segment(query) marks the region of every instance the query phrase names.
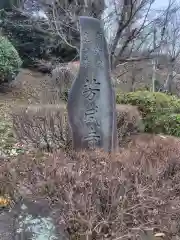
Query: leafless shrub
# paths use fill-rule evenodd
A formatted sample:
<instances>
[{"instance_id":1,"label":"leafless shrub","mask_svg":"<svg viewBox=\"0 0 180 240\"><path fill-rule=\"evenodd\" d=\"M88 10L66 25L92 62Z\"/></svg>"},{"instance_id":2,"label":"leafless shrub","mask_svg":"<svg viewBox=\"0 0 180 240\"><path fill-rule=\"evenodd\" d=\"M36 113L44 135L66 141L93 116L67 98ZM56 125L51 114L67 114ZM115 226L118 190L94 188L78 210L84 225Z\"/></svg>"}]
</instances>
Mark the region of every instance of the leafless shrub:
<instances>
[{"instance_id":1,"label":"leafless shrub","mask_svg":"<svg viewBox=\"0 0 180 240\"><path fill-rule=\"evenodd\" d=\"M126 151L124 152L127 156L123 156L123 159L131 155L134 156L128 162L133 165L141 165L147 168L150 166L148 165L153 165L154 170L155 169L160 165L165 166L166 162L171 163L175 160L179 159L180 151L180 139L172 136L159 135L151 134L144 134L146 133L137 135L131 137L131 141L127 147Z\"/></svg>"},{"instance_id":2,"label":"leafless shrub","mask_svg":"<svg viewBox=\"0 0 180 240\"><path fill-rule=\"evenodd\" d=\"M40 153L31 153L20 156L0 173L0 182L3 183L12 181L10 173L12 170L16 176L14 183L14 191L18 191L20 185L29 190L33 196L42 197L50 201L52 209L52 215L57 221L57 225L69 235L69 239L139 239L139 234L133 232L138 229L142 234L144 229L151 228L156 232L162 231L170 240L172 235L179 237L180 230L179 221L180 216L179 203L179 187L180 173L179 175L180 164L179 160L180 154L180 140L176 138L167 138L166 143L162 145L164 139L159 136L154 137L150 134L149 137L142 136L132 144L132 148L127 148L115 156L107 154L101 151L72 153L67 154L62 152L38 154ZM144 142L143 148L138 146L139 143L143 144L142 139ZM157 154L160 147L163 152Z\"/></svg>"},{"instance_id":3,"label":"leafless shrub","mask_svg":"<svg viewBox=\"0 0 180 240\"><path fill-rule=\"evenodd\" d=\"M60 99L65 100L67 100L68 92L69 88L70 89L73 82L76 76L78 68L74 65L69 63L70 64L68 64L64 66L59 65L54 69L52 70L51 79L50 78L51 83L51 87L52 89L51 94L52 96L48 98L51 99L51 102L55 103L60 101Z\"/></svg>"},{"instance_id":4,"label":"leafless shrub","mask_svg":"<svg viewBox=\"0 0 180 240\"><path fill-rule=\"evenodd\" d=\"M143 131L144 129L144 128L141 116L136 106L126 105L116 105L117 115L117 124L118 136L119 144L122 145L127 139L127 137L131 137L132 135Z\"/></svg>"},{"instance_id":5,"label":"leafless shrub","mask_svg":"<svg viewBox=\"0 0 180 240\"><path fill-rule=\"evenodd\" d=\"M17 107L13 109L12 117L15 134L18 141L28 146L29 147L38 148L50 151L55 148L57 149L61 148L66 149L72 147L72 137L67 115L66 106L62 104L53 105L52 103L48 105L22 105ZM130 139L132 135L143 130L143 126L141 118L139 113L136 107L131 106L117 105L117 121L118 137L120 146L126 143Z\"/></svg>"},{"instance_id":6,"label":"leafless shrub","mask_svg":"<svg viewBox=\"0 0 180 240\"><path fill-rule=\"evenodd\" d=\"M71 135L70 130L67 119L67 115L65 110L65 106L61 105L34 105L24 106L22 105L13 110L12 118L16 137L21 142L28 145L28 146L32 146L36 148L42 148L49 151L55 148L65 148L70 147L71 143Z\"/></svg>"}]
</instances>

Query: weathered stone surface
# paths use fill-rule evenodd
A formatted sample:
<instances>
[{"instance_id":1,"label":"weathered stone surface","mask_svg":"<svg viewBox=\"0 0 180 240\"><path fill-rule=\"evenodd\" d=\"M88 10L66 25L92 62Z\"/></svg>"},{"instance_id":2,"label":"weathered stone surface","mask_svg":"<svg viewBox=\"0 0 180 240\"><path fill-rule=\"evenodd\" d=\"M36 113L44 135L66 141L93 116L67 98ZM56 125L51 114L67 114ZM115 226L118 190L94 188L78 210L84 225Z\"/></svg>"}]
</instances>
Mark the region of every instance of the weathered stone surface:
<instances>
[{"instance_id":1,"label":"weathered stone surface","mask_svg":"<svg viewBox=\"0 0 180 240\"><path fill-rule=\"evenodd\" d=\"M3 240L14 240L14 220L10 214L11 213L3 212L0 215L0 239Z\"/></svg>"},{"instance_id":2,"label":"weathered stone surface","mask_svg":"<svg viewBox=\"0 0 180 240\"><path fill-rule=\"evenodd\" d=\"M63 233L61 235L50 215L50 210L47 206L43 201L38 202L34 201L28 201L24 200L18 204L13 208L8 211L0 213L0 239L3 240L50 240L48 239L55 240L63 240L67 239Z\"/></svg>"},{"instance_id":3,"label":"weathered stone surface","mask_svg":"<svg viewBox=\"0 0 180 240\"><path fill-rule=\"evenodd\" d=\"M89 17L80 17L81 42L80 59L80 67L78 75L73 84L69 94L68 105L68 112L70 125L72 130L73 142L73 146L75 150L98 147L103 149L108 152L109 152L116 148L117 144L117 139L115 105L115 94L110 75L110 69L109 56L106 42L103 29L101 22L97 19Z\"/></svg>"}]
</instances>

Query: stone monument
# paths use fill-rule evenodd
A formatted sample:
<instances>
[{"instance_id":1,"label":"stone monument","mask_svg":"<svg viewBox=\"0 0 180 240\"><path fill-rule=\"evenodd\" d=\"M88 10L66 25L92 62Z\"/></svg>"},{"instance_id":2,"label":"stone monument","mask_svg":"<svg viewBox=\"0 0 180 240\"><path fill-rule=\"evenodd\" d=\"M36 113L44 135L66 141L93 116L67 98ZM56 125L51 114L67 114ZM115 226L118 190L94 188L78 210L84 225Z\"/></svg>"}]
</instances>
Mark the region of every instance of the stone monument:
<instances>
[{"instance_id":1,"label":"stone monument","mask_svg":"<svg viewBox=\"0 0 180 240\"><path fill-rule=\"evenodd\" d=\"M117 141L115 99L115 92L112 84L110 70L110 64L107 44L105 39L103 27L100 20L90 17L80 17L80 34L81 38L80 55L80 67L76 78L73 83L69 93L68 106L69 123L72 131L73 145L74 150L91 149L100 148L107 152L113 152L117 147Z\"/></svg>"}]
</instances>

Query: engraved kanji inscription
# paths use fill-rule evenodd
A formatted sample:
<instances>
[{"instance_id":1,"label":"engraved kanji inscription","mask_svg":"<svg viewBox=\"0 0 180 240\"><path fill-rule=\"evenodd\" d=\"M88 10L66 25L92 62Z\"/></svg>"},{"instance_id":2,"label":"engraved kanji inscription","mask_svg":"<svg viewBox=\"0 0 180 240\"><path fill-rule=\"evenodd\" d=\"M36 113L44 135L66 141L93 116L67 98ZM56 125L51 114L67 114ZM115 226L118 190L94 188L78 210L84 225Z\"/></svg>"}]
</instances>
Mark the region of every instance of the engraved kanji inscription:
<instances>
[{"instance_id":1,"label":"engraved kanji inscription","mask_svg":"<svg viewBox=\"0 0 180 240\"><path fill-rule=\"evenodd\" d=\"M102 32L99 32L99 30L96 34L96 38L98 41L102 41L103 37L103 36Z\"/></svg>"},{"instance_id":2,"label":"engraved kanji inscription","mask_svg":"<svg viewBox=\"0 0 180 240\"><path fill-rule=\"evenodd\" d=\"M88 68L89 64L90 66L90 61L88 59L84 59L82 62L82 66L85 66L83 67Z\"/></svg>"},{"instance_id":3,"label":"engraved kanji inscription","mask_svg":"<svg viewBox=\"0 0 180 240\"><path fill-rule=\"evenodd\" d=\"M87 68L90 64L90 62L88 56L88 48L84 48L83 51L82 58L81 62L84 67Z\"/></svg>"},{"instance_id":4,"label":"engraved kanji inscription","mask_svg":"<svg viewBox=\"0 0 180 240\"><path fill-rule=\"evenodd\" d=\"M85 43L89 43L90 42L89 37L89 36L88 32L84 32L83 36L82 37L82 42Z\"/></svg>"},{"instance_id":5,"label":"engraved kanji inscription","mask_svg":"<svg viewBox=\"0 0 180 240\"><path fill-rule=\"evenodd\" d=\"M97 46L97 47L93 49L93 51L94 55L98 55L102 50L103 49L99 46Z\"/></svg>"},{"instance_id":6,"label":"engraved kanji inscription","mask_svg":"<svg viewBox=\"0 0 180 240\"><path fill-rule=\"evenodd\" d=\"M100 122L97 120L96 115L97 111L98 113L98 105L97 107L94 103L90 103L87 108L87 109L85 113L84 119L85 123L95 123L99 128L100 126Z\"/></svg>"},{"instance_id":7,"label":"engraved kanji inscription","mask_svg":"<svg viewBox=\"0 0 180 240\"><path fill-rule=\"evenodd\" d=\"M84 137L84 140L87 141L88 141L88 147L91 148L95 148L96 144L97 145L101 138L100 135L97 134L94 126L92 125L88 126L88 128L89 132L87 137Z\"/></svg>"},{"instance_id":8,"label":"engraved kanji inscription","mask_svg":"<svg viewBox=\"0 0 180 240\"><path fill-rule=\"evenodd\" d=\"M82 49L82 52L84 56L88 56L88 54L89 48L85 47Z\"/></svg>"},{"instance_id":9,"label":"engraved kanji inscription","mask_svg":"<svg viewBox=\"0 0 180 240\"><path fill-rule=\"evenodd\" d=\"M97 63L97 67L104 68L104 62L102 60L98 60Z\"/></svg>"},{"instance_id":10,"label":"engraved kanji inscription","mask_svg":"<svg viewBox=\"0 0 180 240\"><path fill-rule=\"evenodd\" d=\"M100 82L99 82L95 79L94 78L92 82L91 83L89 79L86 79L86 81L84 85L84 88L82 93L84 97L88 99L90 101L94 100L95 97L98 92L100 92Z\"/></svg>"}]
</instances>

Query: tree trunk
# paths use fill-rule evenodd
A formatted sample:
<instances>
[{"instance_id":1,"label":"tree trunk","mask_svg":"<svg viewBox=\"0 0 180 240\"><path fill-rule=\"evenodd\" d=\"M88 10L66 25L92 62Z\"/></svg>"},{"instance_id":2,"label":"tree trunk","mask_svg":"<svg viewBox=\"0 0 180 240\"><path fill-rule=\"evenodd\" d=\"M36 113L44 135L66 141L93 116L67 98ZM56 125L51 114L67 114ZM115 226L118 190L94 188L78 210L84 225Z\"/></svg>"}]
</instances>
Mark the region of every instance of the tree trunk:
<instances>
[{"instance_id":1,"label":"tree trunk","mask_svg":"<svg viewBox=\"0 0 180 240\"><path fill-rule=\"evenodd\" d=\"M152 77L152 92L155 92L155 88L156 74L156 61L154 58L152 61L153 68Z\"/></svg>"},{"instance_id":2,"label":"tree trunk","mask_svg":"<svg viewBox=\"0 0 180 240\"><path fill-rule=\"evenodd\" d=\"M157 59L153 59L152 62L153 67L152 80L152 92L155 92L155 85L156 77L156 73ZM155 27L154 30L153 35L154 33L153 38L153 48L156 49L156 39L157 35L156 37L157 30Z\"/></svg>"},{"instance_id":3,"label":"tree trunk","mask_svg":"<svg viewBox=\"0 0 180 240\"><path fill-rule=\"evenodd\" d=\"M170 64L169 68L169 72L165 83L164 86L164 91L171 93L172 89L172 84L174 76L173 74L174 70L174 66L175 62L173 61L171 61Z\"/></svg>"}]
</instances>

